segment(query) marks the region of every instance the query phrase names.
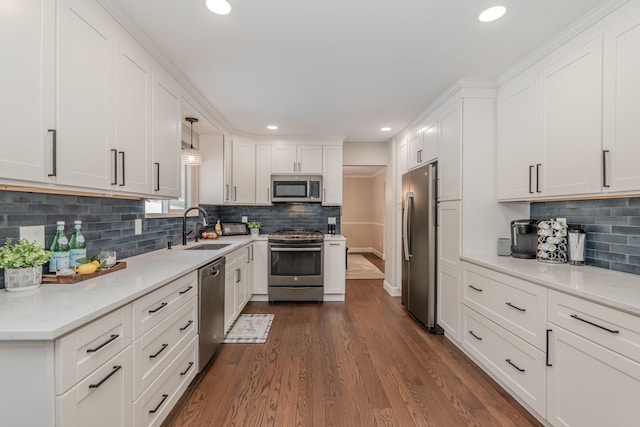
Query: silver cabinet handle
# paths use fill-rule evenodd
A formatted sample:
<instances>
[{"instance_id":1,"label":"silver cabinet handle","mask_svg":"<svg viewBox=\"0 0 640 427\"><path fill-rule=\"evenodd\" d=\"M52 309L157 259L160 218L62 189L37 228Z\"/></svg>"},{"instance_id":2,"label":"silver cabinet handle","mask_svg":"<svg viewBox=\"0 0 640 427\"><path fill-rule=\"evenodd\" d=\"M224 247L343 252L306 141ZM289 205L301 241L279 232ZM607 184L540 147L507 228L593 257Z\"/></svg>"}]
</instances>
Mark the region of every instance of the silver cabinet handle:
<instances>
[{"instance_id":1,"label":"silver cabinet handle","mask_svg":"<svg viewBox=\"0 0 640 427\"><path fill-rule=\"evenodd\" d=\"M113 167L114 165L113 174L113 179L111 183L111 185L117 185L118 183L118 152L116 149L112 149L110 150L113 156Z\"/></svg>"},{"instance_id":2,"label":"silver cabinet handle","mask_svg":"<svg viewBox=\"0 0 640 427\"><path fill-rule=\"evenodd\" d=\"M229 184L225 184L225 200L228 201L229 201Z\"/></svg>"},{"instance_id":3,"label":"silver cabinet handle","mask_svg":"<svg viewBox=\"0 0 640 427\"><path fill-rule=\"evenodd\" d=\"M48 129L48 132L52 132L52 172L47 176L52 177L58 176L57 175L57 130L55 129Z\"/></svg>"},{"instance_id":4,"label":"silver cabinet handle","mask_svg":"<svg viewBox=\"0 0 640 427\"><path fill-rule=\"evenodd\" d=\"M156 184L155 191L160 191L160 163L154 163L156 170Z\"/></svg>"},{"instance_id":5,"label":"silver cabinet handle","mask_svg":"<svg viewBox=\"0 0 640 427\"><path fill-rule=\"evenodd\" d=\"M608 150L603 150L602 154L603 170L603 187L609 188L610 186L609 180L608 177L608 167L607 167L610 162L609 155L610 157L610 151Z\"/></svg>"},{"instance_id":6,"label":"silver cabinet handle","mask_svg":"<svg viewBox=\"0 0 640 427\"><path fill-rule=\"evenodd\" d=\"M240 269L236 269L236 283L239 283L241 280L241 271Z\"/></svg>"},{"instance_id":7,"label":"silver cabinet handle","mask_svg":"<svg viewBox=\"0 0 640 427\"><path fill-rule=\"evenodd\" d=\"M121 186L125 186L125 153L124 151L120 151L119 153L121 160L121 164L120 168L121 172L121 183L118 185Z\"/></svg>"}]
</instances>

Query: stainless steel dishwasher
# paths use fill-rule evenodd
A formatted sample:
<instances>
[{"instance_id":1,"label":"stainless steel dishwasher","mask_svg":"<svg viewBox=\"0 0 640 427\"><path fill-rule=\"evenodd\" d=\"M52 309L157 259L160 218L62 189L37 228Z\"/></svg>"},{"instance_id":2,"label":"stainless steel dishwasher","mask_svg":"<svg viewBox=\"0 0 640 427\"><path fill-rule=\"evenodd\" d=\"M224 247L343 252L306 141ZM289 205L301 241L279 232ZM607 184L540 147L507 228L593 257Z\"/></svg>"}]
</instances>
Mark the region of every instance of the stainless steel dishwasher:
<instances>
[{"instance_id":1,"label":"stainless steel dishwasher","mask_svg":"<svg viewBox=\"0 0 640 427\"><path fill-rule=\"evenodd\" d=\"M199 269L199 369L202 370L217 351L224 338L224 310L225 288L225 258L223 257Z\"/></svg>"}]
</instances>

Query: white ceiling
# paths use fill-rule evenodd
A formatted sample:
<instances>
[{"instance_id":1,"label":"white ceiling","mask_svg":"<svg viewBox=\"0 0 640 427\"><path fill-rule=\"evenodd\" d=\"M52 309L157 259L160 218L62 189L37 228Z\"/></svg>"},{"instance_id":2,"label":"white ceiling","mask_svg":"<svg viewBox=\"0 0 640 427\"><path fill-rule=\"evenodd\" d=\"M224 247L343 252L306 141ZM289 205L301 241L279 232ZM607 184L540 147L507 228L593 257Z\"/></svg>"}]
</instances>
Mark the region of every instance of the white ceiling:
<instances>
[{"instance_id":1,"label":"white ceiling","mask_svg":"<svg viewBox=\"0 0 640 427\"><path fill-rule=\"evenodd\" d=\"M234 10L228 16L218 16L207 11L204 0L111 0L128 14L209 101L233 132L264 135L320 137L343 136L349 141L387 141L409 124L446 89L460 78L495 78L604 0L229 0ZM493 23L480 23L476 17L485 7L503 3L508 10L504 18ZM272 123L279 125L279 131L267 131L266 126ZM392 132L380 132L382 126L391 126Z\"/></svg>"}]
</instances>

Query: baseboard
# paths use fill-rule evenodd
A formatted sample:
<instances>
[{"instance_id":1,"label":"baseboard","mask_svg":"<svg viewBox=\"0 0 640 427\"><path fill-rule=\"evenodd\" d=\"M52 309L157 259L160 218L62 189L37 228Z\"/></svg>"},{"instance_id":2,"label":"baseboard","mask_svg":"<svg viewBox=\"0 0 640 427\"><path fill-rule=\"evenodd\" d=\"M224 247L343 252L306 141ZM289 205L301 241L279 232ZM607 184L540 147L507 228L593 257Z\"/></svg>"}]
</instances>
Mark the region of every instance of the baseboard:
<instances>
[{"instance_id":1,"label":"baseboard","mask_svg":"<svg viewBox=\"0 0 640 427\"><path fill-rule=\"evenodd\" d=\"M250 300L251 301L268 301L268 295L264 294L253 294Z\"/></svg>"},{"instance_id":2,"label":"baseboard","mask_svg":"<svg viewBox=\"0 0 640 427\"><path fill-rule=\"evenodd\" d=\"M369 247L365 248L363 247L359 247L355 248L349 247L348 252L351 253L372 253L384 260L385 258L384 253L381 252L374 248Z\"/></svg>"},{"instance_id":3,"label":"baseboard","mask_svg":"<svg viewBox=\"0 0 640 427\"><path fill-rule=\"evenodd\" d=\"M397 297L401 296L401 289L397 287L392 286L387 280L384 280L383 285L385 290L388 294L392 296Z\"/></svg>"},{"instance_id":4,"label":"baseboard","mask_svg":"<svg viewBox=\"0 0 640 427\"><path fill-rule=\"evenodd\" d=\"M325 294L323 298L324 303L325 302L344 302L345 300L345 295L343 294Z\"/></svg>"}]
</instances>

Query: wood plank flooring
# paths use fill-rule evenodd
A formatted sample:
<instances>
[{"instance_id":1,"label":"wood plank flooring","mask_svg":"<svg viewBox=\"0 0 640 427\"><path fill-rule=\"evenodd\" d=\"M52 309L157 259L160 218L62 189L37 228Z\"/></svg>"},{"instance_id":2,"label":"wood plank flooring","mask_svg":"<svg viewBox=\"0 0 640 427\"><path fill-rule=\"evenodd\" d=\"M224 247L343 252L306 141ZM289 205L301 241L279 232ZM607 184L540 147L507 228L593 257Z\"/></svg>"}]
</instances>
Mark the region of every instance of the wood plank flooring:
<instances>
[{"instance_id":1,"label":"wood plank flooring","mask_svg":"<svg viewBox=\"0 0 640 427\"><path fill-rule=\"evenodd\" d=\"M334 426L340 427L377 426L537 426L542 425L443 336L429 335L402 307L399 298L389 296L383 289L381 280L348 280L345 303L327 302L322 304L250 302L245 309L245 313L274 313L275 317L267 342L263 344L224 344L204 374L190 388L164 425L174 427L253 426L301 427ZM366 256L383 270L384 262L373 255Z\"/></svg>"}]
</instances>

